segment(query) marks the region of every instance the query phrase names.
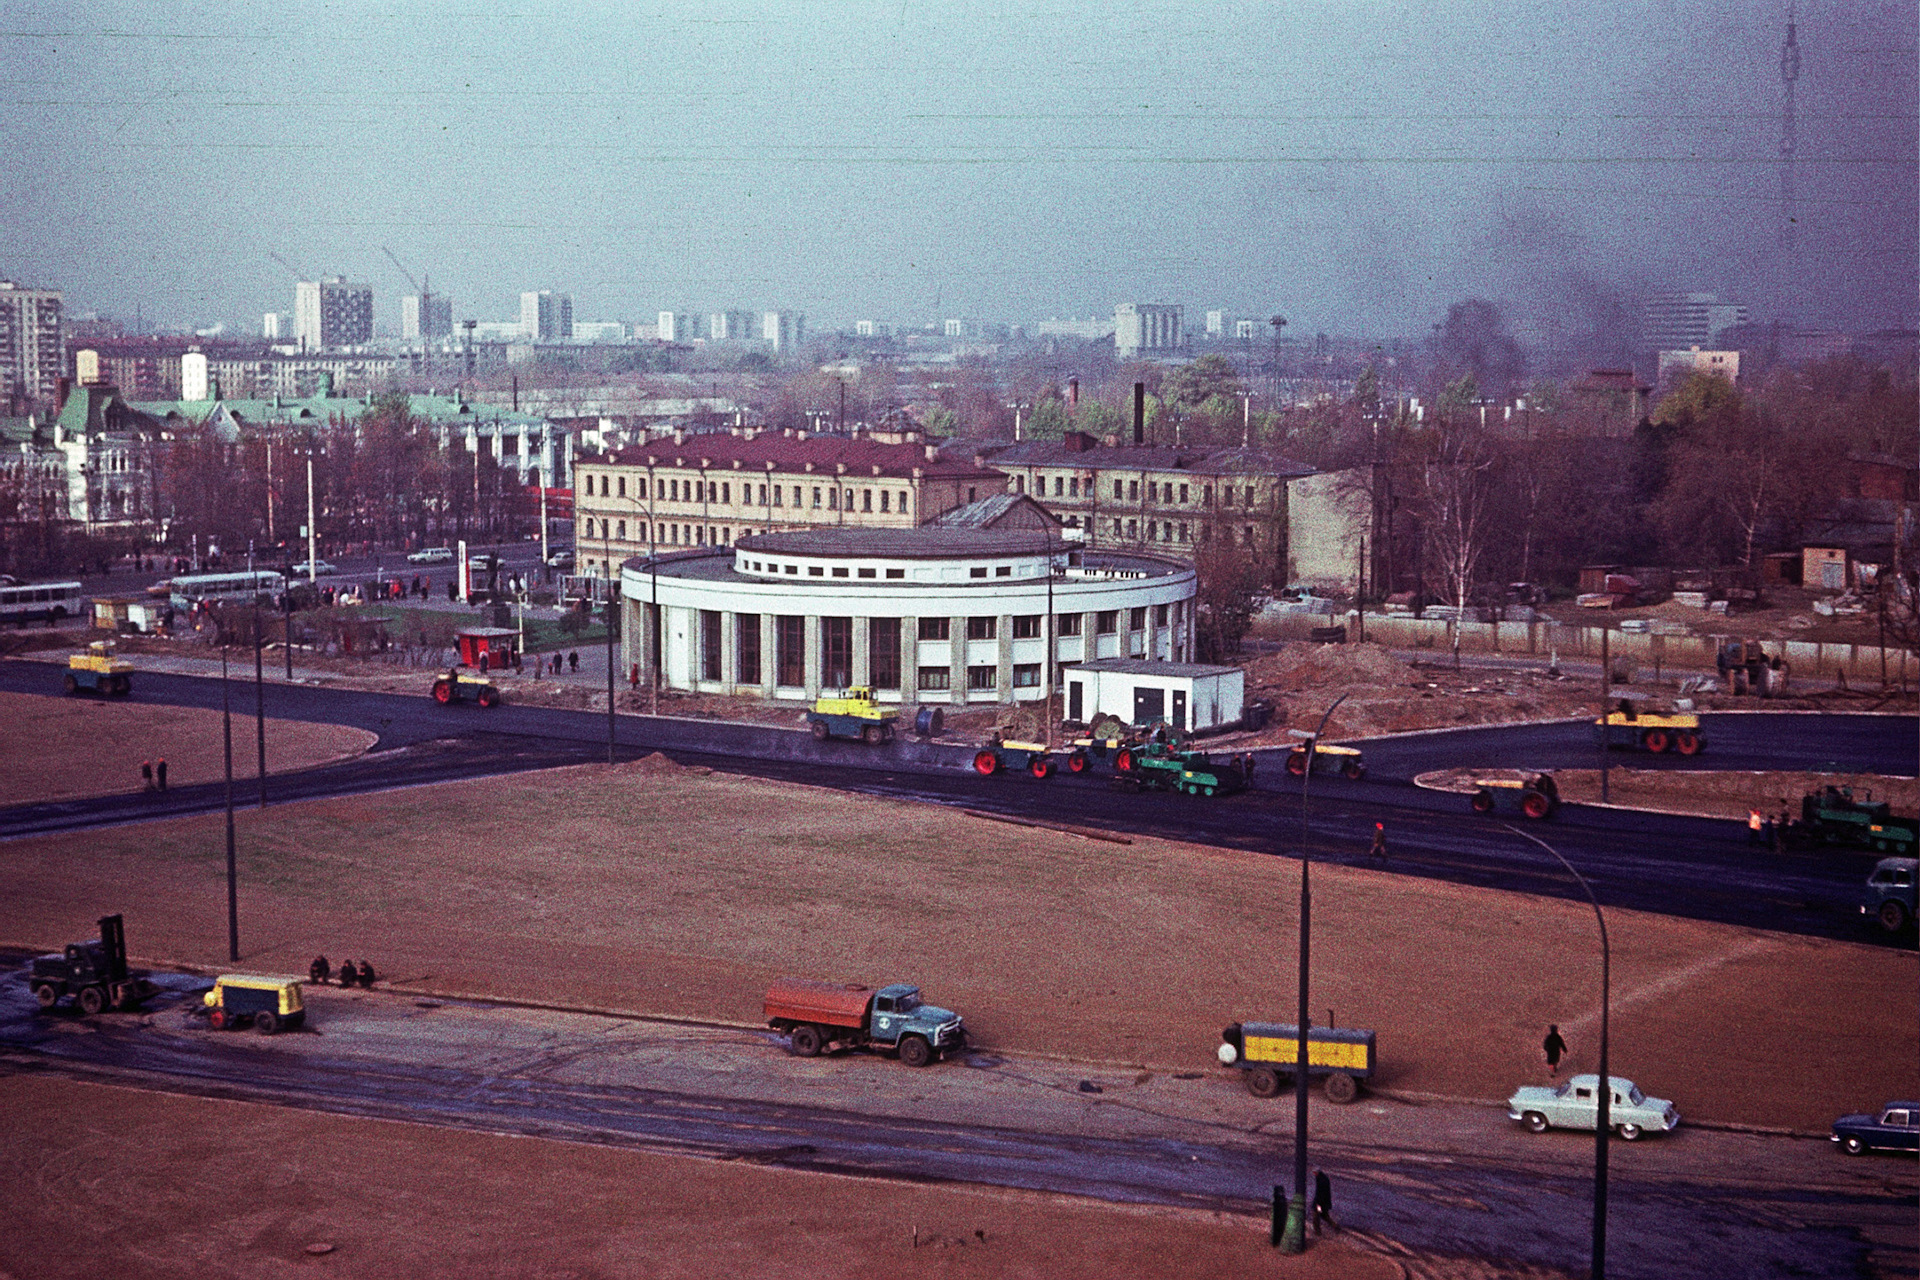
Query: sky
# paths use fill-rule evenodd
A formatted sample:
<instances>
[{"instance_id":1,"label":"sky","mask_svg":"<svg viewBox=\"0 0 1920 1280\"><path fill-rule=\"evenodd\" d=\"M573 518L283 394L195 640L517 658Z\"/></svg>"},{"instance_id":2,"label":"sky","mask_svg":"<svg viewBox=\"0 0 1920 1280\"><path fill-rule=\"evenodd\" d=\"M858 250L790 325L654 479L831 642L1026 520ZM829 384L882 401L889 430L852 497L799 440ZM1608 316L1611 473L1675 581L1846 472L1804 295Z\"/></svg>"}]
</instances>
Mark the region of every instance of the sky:
<instances>
[{"instance_id":1,"label":"sky","mask_svg":"<svg viewBox=\"0 0 1920 1280\"><path fill-rule=\"evenodd\" d=\"M0 8L0 276L65 291L67 308L257 333L262 311L291 311L295 277L342 274L375 287L376 324L398 328L400 296L413 290L382 247L454 300L455 319L515 319L522 289L572 293L576 320L650 321L658 310L783 309L805 313L810 329L968 317L1024 324L1050 316L1109 316L1120 301L1180 303L1192 328L1206 310L1289 317L1292 334L1422 335L1463 297L1492 298L1525 336L1604 329L1622 301L1665 290L1716 291L1765 319L1859 331L1920 323L1918 6L1874 0L1805 0L1799 5L1795 237L1783 243L1780 168L1784 4L1627 0L1616 3L1108 3L743 0L608 6L493 0L188 5L5 2Z\"/></svg>"}]
</instances>

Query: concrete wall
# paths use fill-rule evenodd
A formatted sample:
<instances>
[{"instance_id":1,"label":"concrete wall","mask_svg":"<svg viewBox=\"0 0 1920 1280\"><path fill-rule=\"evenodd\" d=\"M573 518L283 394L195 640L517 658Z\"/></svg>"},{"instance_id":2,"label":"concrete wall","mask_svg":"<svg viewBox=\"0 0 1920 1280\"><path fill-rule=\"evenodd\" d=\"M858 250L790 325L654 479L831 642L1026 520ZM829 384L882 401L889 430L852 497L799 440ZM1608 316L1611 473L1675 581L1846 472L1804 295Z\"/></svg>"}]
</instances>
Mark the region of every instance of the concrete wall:
<instances>
[{"instance_id":1,"label":"concrete wall","mask_svg":"<svg viewBox=\"0 0 1920 1280\"><path fill-rule=\"evenodd\" d=\"M1498 652L1597 660L1601 651L1601 628L1543 621L1531 623L1464 623L1461 628L1461 649L1476 652ZM1881 652L1878 646L1790 640L1761 642L1767 654L1784 657L1794 678L1845 679L1856 687L1876 686L1881 677ZM1610 657L1633 660L1642 675L1674 670L1690 673L1716 673L1717 644L1713 637L1628 633L1613 629L1606 643ZM1453 624L1444 620L1367 614L1364 625L1365 640L1395 648L1451 651ZM1333 615L1265 615L1259 624L1263 633L1291 638L1306 638L1312 627L1345 624L1350 639L1360 639L1360 623L1350 611ZM1904 650L1888 647L1885 674L1890 681L1912 683L1920 674L1920 662Z\"/></svg>"},{"instance_id":2,"label":"concrete wall","mask_svg":"<svg viewBox=\"0 0 1920 1280\"><path fill-rule=\"evenodd\" d=\"M1352 591L1358 586L1361 542L1370 532L1371 497L1364 486L1366 470L1352 469L1300 478L1288 483L1288 585L1305 584L1321 589Z\"/></svg>"}]
</instances>

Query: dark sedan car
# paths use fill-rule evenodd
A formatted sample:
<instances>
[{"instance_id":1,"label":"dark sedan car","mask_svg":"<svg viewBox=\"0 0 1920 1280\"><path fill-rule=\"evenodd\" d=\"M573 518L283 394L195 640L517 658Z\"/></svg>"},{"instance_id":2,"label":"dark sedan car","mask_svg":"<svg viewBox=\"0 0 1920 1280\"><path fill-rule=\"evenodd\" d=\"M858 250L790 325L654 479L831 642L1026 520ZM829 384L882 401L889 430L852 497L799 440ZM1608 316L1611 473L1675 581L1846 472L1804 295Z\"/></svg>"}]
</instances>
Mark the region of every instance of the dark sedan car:
<instances>
[{"instance_id":1,"label":"dark sedan car","mask_svg":"<svg viewBox=\"0 0 1920 1280\"><path fill-rule=\"evenodd\" d=\"M1920 1152L1920 1102L1902 1100L1890 1102L1877 1114L1860 1114L1844 1116L1834 1122L1831 1139L1851 1155L1862 1155L1873 1149Z\"/></svg>"}]
</instances>

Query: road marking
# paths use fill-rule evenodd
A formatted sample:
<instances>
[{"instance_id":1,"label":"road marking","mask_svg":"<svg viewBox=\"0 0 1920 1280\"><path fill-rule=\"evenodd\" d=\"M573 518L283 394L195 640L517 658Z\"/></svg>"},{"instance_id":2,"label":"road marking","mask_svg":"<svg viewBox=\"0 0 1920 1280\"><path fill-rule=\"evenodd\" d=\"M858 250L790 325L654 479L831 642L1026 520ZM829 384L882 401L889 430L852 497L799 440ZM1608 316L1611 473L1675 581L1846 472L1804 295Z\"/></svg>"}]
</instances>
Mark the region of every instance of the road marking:
<instances>
[{"instance_id":1,"label":"road marking","mask_svg":"<svg viewBox=\"0 0 1920 1280\"><path fill-rule=\"evenodd\" d=\"M1719 968L1765 951L1780 949L1785 940L1767 937L1753 937L1734 949L1704 958L1623 993L1616 992L1610 996L1610 1008L1615 1014L1627 1008L1668 994ZM1599 1011L1597 1007L1567 1024L1568 1028L1591 1029L1598 1025Z\"/></svg>"}]
</instances>

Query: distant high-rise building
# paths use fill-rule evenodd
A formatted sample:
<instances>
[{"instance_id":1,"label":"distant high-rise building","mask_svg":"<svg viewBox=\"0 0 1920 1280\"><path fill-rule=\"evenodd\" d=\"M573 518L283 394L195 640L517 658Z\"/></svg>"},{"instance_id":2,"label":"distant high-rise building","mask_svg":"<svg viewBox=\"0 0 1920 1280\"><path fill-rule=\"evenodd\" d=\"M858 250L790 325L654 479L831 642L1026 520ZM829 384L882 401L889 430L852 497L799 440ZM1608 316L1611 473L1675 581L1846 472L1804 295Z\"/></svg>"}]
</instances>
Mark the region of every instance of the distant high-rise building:
<instances>
[{"instance_id":1,"label":"distant high-rise building","mask_svg":"<svg viewBox=\"0 0 1920 1280\"><path fill-rule=\"evenodd\" d=\"M280 338L282 333L282 314L275 312L263 313L262 324L262 337L272 340Z\"/></svg>"},{"instance_id":2,"label":"distant high-rise building","mask_svg":"<svg viewBox=\"0 0 1920 1280\"><path fill-rule=\"evenodd\" d=\"M780 311L766 311L761 314L761 339L771 345L776 352L783 352L799 345L805 340L805 317L799 314Z\"/></svg>"},{"instance_id":3,"label":"distant high-rise building","mask_svg":"<svg viewBox=\"0 0 1920 1280\"><path fill-rule=\"evenodd\" d=\"M62 302L61 291L28 288L0 279L0 412L19 400L54 400L65 367Z\"/></svg>"},{"instance_id":4,"label":"distant high-rise building","mask_svg":"<svg viewBox=\"0 0 1920 1280\"><path fill-rule=\"evenodd\" d=\"M1716 346L1722 330L1748 322L1748 308L1744 305L1724 302L1714 293L1689 292L1655 295L1644 300L1642 321L1642 347L1660 351L1684 351L1694 347L1710 348Z\"/></svg>"},{"instance_id":5,"label":"distant high-rise building","mask_svg":"<svg viewBox=\"0 0 1920 1280\"><path fill-rule=\"evenodd\" d=\"M521 293L521 331L524 336L536 341L566 340L572 337L573 318L571 295L542 290Z\"/></svg>"},{"instance_id":6,"label":"distant high-rise building","mask_svg":"<svg viewBox=\"0 0 1920 1280\"><path fill-rule=\"evenodd\" d=\"M1116 306L1114 327L1116 356L1121 359L1132 359L1143 355L1170 354L1178 351L1182 344L1182 307L1174 305L1126 303Z\"/></svg>"},{"instance_id":7,"label":"distant high-rise building","mask_svg":"<svg viewBox=\"0 0 1920 1280\"><path fill-rule=\"evenodd\" d=\"M401 299L402 339L412 340L429 339L448 336L452 333L452 309L450 295L432 293L425 295L406 295Z\"/></svg>"},{"instance_id":8,"label":"distant high-rise building","mask_svg":"<svg viewBox=\"0 0 1920 1280\"><path fill-rule=\"evenodd\" d=\"M708 337L714 341L741 341L753 338L753 316L747 311L729 310L710 314L708 321Z\"/></svg>"},{"instance_id":9,"label":"distant high-rise building","mask_svg":"<svg viewBox=\"0 0 1920 1280\"><path fill-rule=\"evenodd\" d=\"M691 342L702 336L701 319L694 314L663 310L657 316L656 336L659 341L684 344Z\"/></svg>"},{"instance_id":10,"label":"distant high-rise building","mask_svg":"<svg viewBox=\"0 0 1920 1280\"><path fill-rule=\"evenodd\" d=\"M370 286L349 283L343 275L312 282L296 282L295 335L303 349L311 351L361 344L371 340L373 321L372 290Z\"/></svg>"}]
</instances>

